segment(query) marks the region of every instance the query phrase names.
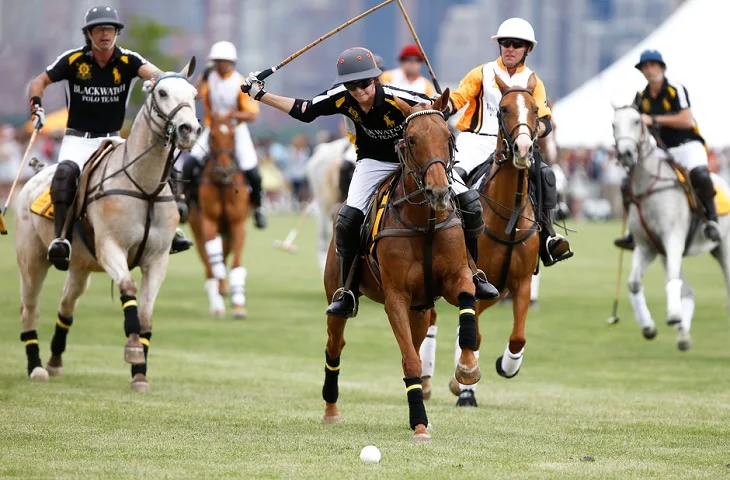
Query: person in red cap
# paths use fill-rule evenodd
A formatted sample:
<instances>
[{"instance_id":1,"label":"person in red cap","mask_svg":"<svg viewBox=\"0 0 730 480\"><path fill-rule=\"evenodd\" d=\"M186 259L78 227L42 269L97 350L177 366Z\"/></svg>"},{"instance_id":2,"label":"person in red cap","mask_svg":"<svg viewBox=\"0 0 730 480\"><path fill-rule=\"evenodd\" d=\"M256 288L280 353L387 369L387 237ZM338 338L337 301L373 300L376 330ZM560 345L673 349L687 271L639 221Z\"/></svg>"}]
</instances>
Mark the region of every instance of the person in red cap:
<instances>
[{"instance_id":1,"label":"person in red cap","mask_svg":"<svg viewBox=\"0 0 730 480\"><path fill-rule=\"evenodd\" d=\"M384 71L380 79L381 83L393 86L397 88L417 92L432 97L436 94L433 84L427 79L421 75L421 68L424 61L422 53L417 45L413 44L404 46L399 55L400 68Z\"/></svg>"}]
</instances>

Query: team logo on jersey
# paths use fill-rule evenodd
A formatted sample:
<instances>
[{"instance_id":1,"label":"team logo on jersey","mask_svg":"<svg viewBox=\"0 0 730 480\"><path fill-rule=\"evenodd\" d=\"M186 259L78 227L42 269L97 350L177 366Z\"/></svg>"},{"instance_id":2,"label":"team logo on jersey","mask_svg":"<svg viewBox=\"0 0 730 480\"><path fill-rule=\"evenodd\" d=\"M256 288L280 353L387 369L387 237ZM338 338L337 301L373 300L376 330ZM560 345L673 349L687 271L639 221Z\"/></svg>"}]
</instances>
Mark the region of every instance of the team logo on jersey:
<instances>
[{"instance_id":1,"label":"team logo on jersey","mask_svg":"<svg viewBox=\"0 0 730 480\"><path fill-rule=\"evenodd\" d=\"M119 85L121 82L121 74L118 69L117 67L114 67L112 72L113 76L114 84Z\"/></svg>"},{"instance_id":2,"label":"team logo on jersey","mask_svg":"<svg viewBox=\"0 0 730 480\"><path fill-rule=\"evenodd\" d=\"M646 113L650 112L651 106L649 100L646 98L644 98L641 103L642 110Z\"/></svg>"},{"instance_id":3,"label":"team logo on jersey","mask_svg":"<svg viewBox=\"0 0 730 480\"><path fill-rule=\"evenodd\" d=\"M351 106L347 109L353 120L359 122L361 120L358 112Z\"/></svg>"},{"instance_id":4,"label":"team logo on jersey","mask_svg":"<svg viewBox=\"0 0 730 480\"><path fill-rule=\"evenodd\" d=\"M76 77L81 80L89 80L91 77L91 67L89 64L81 62L78 66Z\"/></svg>"},{"instance_id":5,"label":"team logo on jersey","mask_svg":"<svg viewBox=\"0 0 730 480\"><path fill-rule=\"evenodd\" d=\"M388 113L383 116L383 120L385 121L387 127L390 128L394 127L395 125L395 121L391 120L388 115L390 114Z\"/></svg>"}]
</instances>

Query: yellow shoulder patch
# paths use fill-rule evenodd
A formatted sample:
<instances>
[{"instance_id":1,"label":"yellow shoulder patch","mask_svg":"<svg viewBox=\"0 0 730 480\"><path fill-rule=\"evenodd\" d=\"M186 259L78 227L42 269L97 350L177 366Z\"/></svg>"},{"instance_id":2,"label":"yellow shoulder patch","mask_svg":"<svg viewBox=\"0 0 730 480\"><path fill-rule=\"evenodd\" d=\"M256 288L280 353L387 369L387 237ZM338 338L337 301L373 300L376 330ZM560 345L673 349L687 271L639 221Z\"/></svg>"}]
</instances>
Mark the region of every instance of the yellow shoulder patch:
<instances>
[{"instance_id":1,"label":"yellow shoulder patch","mask_svg":"<svg viewBox=\"0 0 730 480\"><path fill-rule=\"evenodd\" d=\"M385 101L390 104L397 108L398 108L396 102L394 100L387 98L385 98Z\"/></svg>"},{"instance_id":2,"label":"yellow shoulder patch","mask_svg":"<svg viewBox=\"0 0 730 480\"><path fill-rule=\"evenodd\" d=\"M127 55L123 55L120 57L120 61L126 64L130 63Z\"/></svg>"},{"instance_id":3,"label":"yellow shoulder patch","mask_svg":"<svg viewBox=\"0 0 730 480\"><path fill-rule=\"evenodd\" d=\"M669 112L671 109L671 104L668 99L664 98L662 101L665 111Z\"/></svg>"},{"instance_id":4,"label":"yellow shoulder patch","mask_svg":"<svg viewBox=\"0 0 730 480\"><path fill-rule=\"evenodd\" d=\"M674 98L676 97L677 93L676 89L670 86L668 86L667 89L668 92L671 97Z\"/></svg>"},{"instance_id":5,"label":"yellow shoulder patch","mask_svg":"<svg viewBox=\"0 0 730 480\"><path fill-rule=\"evenodd\" d=\"M335 106L338 108L340 108L344 102L345 101L345 97L343 97L335 101Z\"/></svg>"},{"instance_id":6,"label":"yellow shoulder patch","mask_svg":"<svg viewBox=\"0 0 730 480\"><path fill-rule=\"evenodd\" d=\"M70 65L84 53L82 52L77 52L69 56L68 61L69 65Z\"/></svg>"}]
</instances>

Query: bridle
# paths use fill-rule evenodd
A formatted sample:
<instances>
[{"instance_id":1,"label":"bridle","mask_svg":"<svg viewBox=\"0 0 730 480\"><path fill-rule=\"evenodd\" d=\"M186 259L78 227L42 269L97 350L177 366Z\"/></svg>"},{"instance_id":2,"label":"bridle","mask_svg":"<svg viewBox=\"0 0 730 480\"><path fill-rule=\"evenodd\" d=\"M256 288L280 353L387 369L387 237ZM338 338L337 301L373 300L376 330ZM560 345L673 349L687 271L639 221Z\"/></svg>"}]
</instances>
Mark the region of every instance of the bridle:
<instances>
[{"instance_id":1,"label":"bridle","mask_svg":"<svg viewBox=\"0 0 730 480\"><path fill-rule=\"evenodd\" d=\"M654 151L656 147L650 142L647 133L647 128L639 118L641 129L641 133L638 139L631 136L614 136L615 141L614 146L618 158L620 154L618 147L619 140L625 140L631 142L636 146L637 156L637 160L632 166L624 166L630 175L634 167L641 164L641 159L645 158ZM615 108L616 111L630 109L640 113L636 107L632 105L628 105ZM645 149L646 146L650 147Z\"/></svg>"},{"instance_id":2,"label":"bridle","mask_svg":"<svg viewBox=\"0 0 730 480\"><path fill-rule=\"evenodd\" d=\"M418 117L426 115L437 115L445 119L444 115L441 111L433 109L415 111L406 117L403 123L403 138L399 140L396 146L396 150L405 175L402 178L408 175L412 177L416 185L416 190L405 195L399 202L406 201L412 204L423 205L428 202L427 198L418 203L411 202L410 198L425 192L425 176L429 168L435 164L441 164L444 168L449 179L452 177L452 171L454 164L455 140L453 133L449 135L448 143L449 153L449 158L445 160L439 157L434 157L428 160L425 165L419 166L415 160L412 149L411 137L408 134L408 126L411 120Z\"/></svg>"},{"instance_id":3,"label":"bridle","mask_svg":"<svg viewBox=\"0 0 730 480\"><path fill-rule=\"evenodd\" d=\"M499 104L497 115L502 141L502 149L495 150L495 161L499 165L515 157L515 147L517 138L521 135L528 135L532 146L537 141L538 133L538 120L536 116L535 125L531 125L521 122L516 124L510 129L507 128L502 112L504 100L509 93L526 93L532 96L534 92L525 88L511 88L503 94ZM521 132L514 133L523 126L527 127L529 134ZM530 159L532 156L532 147L529 154ZM501 160L496 157L501 154Z\"/></svg>"},{"instance_id":4,"label":"bridle","mask_svg":"<svg viewBox=\"0 0 730 480\"><path fill-rule=\"evenodd\" d=\"M239 172L238 163L236 160L236 152L232 149L224 148L220 148L209 152L209 160L212 164L210 173L212 183L224 186L233 184L235 175ZM224 154L228 154L232 162L232 165L225 167L218 162L218 158ZM213 136L213 128L215 124L211 124L211 130L209 144L212 144ZM233 125L225 124L227 128L233 128ZM200 183L210 183L210 181L206 182L204 178Z\"/></svg>"}]
</instances>

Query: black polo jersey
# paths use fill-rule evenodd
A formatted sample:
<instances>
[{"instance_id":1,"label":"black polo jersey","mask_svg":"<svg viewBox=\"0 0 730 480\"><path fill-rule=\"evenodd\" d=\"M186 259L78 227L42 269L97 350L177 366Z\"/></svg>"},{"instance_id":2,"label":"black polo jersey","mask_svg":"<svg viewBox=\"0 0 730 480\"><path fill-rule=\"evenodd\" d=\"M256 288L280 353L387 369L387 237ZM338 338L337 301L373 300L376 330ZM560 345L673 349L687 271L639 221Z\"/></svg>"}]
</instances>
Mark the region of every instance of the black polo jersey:
<instances>
[{"instance_id":1,"label":"black polo jersey","mask_svg":"<svg viewBox=\"0 0 730 480\"><path fill-rule=\"evenodd\" d=\"M132 83L137 78L140 67L148 62L142 56L135 52L116 46L111 59L103 69L93 58L91 48L87 46L67 51L59 56L54 63L48 66L46 71L52 82L67 80L66 100L69 112L67 127L86 132L101 133L109 133L120 130L122 126Z\"/></svg>"},{"instance_id":2,"label":"black polo jersey","mask_svg":"<svg viewBox=\"0 0 730 480\"><path fill-rule=\"evenodd\" d=\"M412 106L420 103L429 104L433 101L425 95L393 87L376 84L375 102L369 112L365 113L343 85L335 87L309 100L303 113L295 108L290 112L291 116L307 123L320 116L341 114L347 117L348 132L357 152L357 159L368 158L395 163L399 161L394 145L403 135L403 124L405 117L397 107L394 99L395 95Z\"/></svg>"},{"instance_id":3,"label":"black polo jersey","mask_svg":"<svg viewBox=\"0 0 730 480\"><path fill-rule=\"evenodd\" d=\"M690 107L690 103L688 93L685 87L679 83L671 82L665 78L661 90L656 98L652 98L650 94L648 84L644 91L638 92L635 98L634 104L639 111L646 114L651 115L677 114L682 110ZM695 123L693 127L689 129L678 129L665 126L659 126L659 136L667 148L672 148L689 141L697 141L704 142Z\"/></svg>"}]
</instances>

